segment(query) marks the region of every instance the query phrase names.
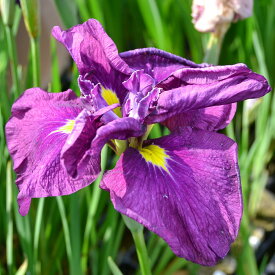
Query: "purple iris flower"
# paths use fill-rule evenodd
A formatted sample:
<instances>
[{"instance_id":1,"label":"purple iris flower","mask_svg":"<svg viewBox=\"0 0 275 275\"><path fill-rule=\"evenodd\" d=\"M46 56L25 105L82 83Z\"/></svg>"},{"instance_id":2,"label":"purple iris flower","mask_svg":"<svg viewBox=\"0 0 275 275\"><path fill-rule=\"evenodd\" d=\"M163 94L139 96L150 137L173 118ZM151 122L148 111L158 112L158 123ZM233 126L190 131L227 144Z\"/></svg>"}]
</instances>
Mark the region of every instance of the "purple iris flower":
<instances>
[{"instance_id":1,"label":"purple iris flower","mask_svg":"<svg viewBox=\"0 0 275 275\"><path fill-rule=\"evenodd\" d=\"M63 32L58 26L53 29L53 36L68 49L79 69L79 85L83 95L79 98L70 90L60 93L48 93L38 88L28 89L12 106L12 115L6 126L6 132L8 148L13 159L17 178L19 211L23 216L28 213L32 198L71 194L88 185L96 179L100 172L100 151L106 143L120 156L115 168L104 174L100 187L109 191L115 209L140 223L163 238L169 245L176 255L203 265L213 265L227 254L238 233L242 212L242 200L237 155L237 145L233 140L216 132L227 126L235 114L236 102L250 98L259 98L271 90L265 78L251 71L243 64L224 66L213 66L206 64L197 64L169 53L153 48L139 49L119 54L115 45L105 32L99 22L92 19ZM171 135L147 141L148 133L155 123L161 123L171 131Z\"/></svg>"}]
</instances>

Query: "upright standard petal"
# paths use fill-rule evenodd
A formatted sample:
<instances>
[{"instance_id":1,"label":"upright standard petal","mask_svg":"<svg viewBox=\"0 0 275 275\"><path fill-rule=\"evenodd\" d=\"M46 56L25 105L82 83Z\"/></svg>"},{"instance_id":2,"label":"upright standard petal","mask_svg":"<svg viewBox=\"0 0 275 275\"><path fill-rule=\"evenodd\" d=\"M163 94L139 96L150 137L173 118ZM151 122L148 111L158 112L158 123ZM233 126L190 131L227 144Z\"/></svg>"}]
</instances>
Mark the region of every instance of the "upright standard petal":
<instances>
[{"instance_id":1,"label":"upright standard petal","mask_svg":"<svg viewBox=\"0 0 275 275\"><path fill-rule=\"evenodd\" d=\"M160 88L154 88L155 84L155 80L149 75L143 72L143 70L139 70L134 72L128 80L123 82L123 84L128 91L129 91L128 96L125 101L123 108L123 112L124 116L129 116L143 122L144 119L149 113L150 106L156 104L160 92Z\"/></svg>"},{"instance_id":2,"label":"upright standard petal","mask_svg":"<svg viewBox=\"0 0 275 275\"><path fill-rule=\"evenodd\" d=\"M73 180L67 173L60 162L60 153L64 144L78 122L77 121L82 108L81 102L71 90L60 93L48 93L38 88L33 88L26 91L14 104L12 108L12 115L6 126L6 135L8 148L14 162L14 169L17 174L17 178L16 183L19 189L18 201L19 205L19 211L21 215L27 215L32 198L65 195L75 192L91 183L96 178L100 171L100 163L99 159L95 159L91 160L89 168L81 179L77 180Z\"/></svg>"},{"instance_id":3,"label":"upright standard petal","mask_svg":"<svg viewBox=\"0 0 275 275\"><path fill-rule=\"evenodd\" d=\"M271 89L267 81L264 77L253 72L243 64L239 64L235 65L210 67L206 68L188 69L190 68L178 70L156 86L165 90L160 94L157 107L155 111L148 120L148 122L161 122L174 115L192 110L195 110L212 106L223 105L229 104L251 98L261 97L270 91Z\"/></svg>"},{"instance_id":4,"label":"upright standard petal","mask_svg":"<svg viewBox=\"0 0 275 275\"><path fill-rule=\"evenodd\" d=\"M53 36L67 48L76 63L80 73L85 78L90 80L95 84L100 83L107 89L111 89L118 93L122 97L125 90L121 83L125 80L125 76L129 76L132 72L128 65L119 57L116 46L110 37L106 33L99 22L95 19L91 19L82 24L75 26L68 30L62 31L59 26L54 27L52 32Z\"/></svg>"},{"instance_id":5,"label":"upright standard petal","mask_svg":"<svg viewBox=\"0 0 275 275\"><path fill-rule=\"evenodd\" d=\"M110 90L107 90L99 84L94 85L90 81L84 80L83 81L82 76L81 75L78 79L78 83L79 83L83 93L82 100L84 107L92 113L98 112L100 110L107 107L107 106L111 106L116 103L117 107L112 112L108 112L102 117L102 121L104 121L104 123L107 123L118 118L119 117L121 117L121 112L120 101L116 94Z\"/></svg>"},{"instance_id":6,"label":"upright standard petal","mask_svg":"<svg viewBox=\"0 0 275 275\"><path fill-rule=\"evenodd\" d=\"M153 48L144 48L142 49L138 49L120 53L121 58L134 70L142 70L146 73L153 77L157 82L161 81L168 77L170 74L179 69L186 68L197 68L209 66L207 63L201 64L197 64L193 62L165 51L159 49Z\"/></svg>"},{"instance_id":7,"label":"upright standard petal","mask_svg":"<svg viewBox=\"0 0 275 275\"><path fill-rule=\"evenodd\" d=\"M188 127L179 135L173 135L150 141L139 150L130 148L122 155L115 168L105 174L101 184L101 188L109 190L115 209L135 220L162 237L169 245L175 254L202 265L213 265L227 254L231 244L237 236L242 214L242 203L240 181L237 160L237 147L235 142L223 135L212 132L192 129Z\"/></svg>"}]
</instances>

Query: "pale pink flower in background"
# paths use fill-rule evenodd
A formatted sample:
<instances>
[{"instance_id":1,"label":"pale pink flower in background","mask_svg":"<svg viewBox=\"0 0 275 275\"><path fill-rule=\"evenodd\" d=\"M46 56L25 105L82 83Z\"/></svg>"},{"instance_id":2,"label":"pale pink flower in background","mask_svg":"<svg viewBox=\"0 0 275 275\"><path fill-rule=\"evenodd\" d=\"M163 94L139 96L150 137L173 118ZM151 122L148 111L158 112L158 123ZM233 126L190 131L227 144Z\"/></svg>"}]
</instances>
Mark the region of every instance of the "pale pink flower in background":
<instances>
[{"instance_id":1,"label":"pale pink flower in background","mask_svg":"<svg viewBox=\"0 0 275 275\"><path fill-rule=\"evenodd\" d=\"M215 32L220 26L225 24L229 24L233 21L240 19L246 18L252 15L253 4L253 0L193 0L192 11L193 22L197 30L201 32Z\"/></svg>"}]
</instances>

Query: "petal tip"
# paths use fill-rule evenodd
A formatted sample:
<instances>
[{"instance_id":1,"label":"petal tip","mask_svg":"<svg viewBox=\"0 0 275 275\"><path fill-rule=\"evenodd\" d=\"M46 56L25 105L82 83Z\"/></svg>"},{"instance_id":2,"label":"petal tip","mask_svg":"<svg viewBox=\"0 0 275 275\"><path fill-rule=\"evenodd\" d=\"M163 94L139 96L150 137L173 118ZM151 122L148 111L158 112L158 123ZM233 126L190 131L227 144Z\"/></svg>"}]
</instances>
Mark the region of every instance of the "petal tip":
<instances>
[{"instance_id":1,"label":"petal tip","mask_svg":"<svg viewBox=\"0 0 275 275\"><path fill-rule=\"evenodd\" d=\"M59 26L54 26L52 29L51 34L52 32L52 35L56 40L61 41L61 35L63 31Z\"/></svg>"},{"instance_id":2,"label":"petal tip","mask_svg":"<svg viewBox=\"0 0 275 275\"><path fill-rule=\"evenodd\" d=\"M18 202L19 208L18 210L20 215L22 216L26 216L28 213L30 208L31 200L30 198L19 198L20 194L18 197Z\"/></svg>"}]
</instances>

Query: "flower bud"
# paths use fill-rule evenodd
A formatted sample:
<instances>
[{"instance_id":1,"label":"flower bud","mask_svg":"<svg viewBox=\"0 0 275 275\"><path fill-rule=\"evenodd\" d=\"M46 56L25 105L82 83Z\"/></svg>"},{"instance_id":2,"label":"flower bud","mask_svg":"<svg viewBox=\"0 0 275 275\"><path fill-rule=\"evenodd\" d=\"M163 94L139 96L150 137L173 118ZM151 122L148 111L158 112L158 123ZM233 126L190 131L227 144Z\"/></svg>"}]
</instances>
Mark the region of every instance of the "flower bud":
<instances>
[{"instance_id":1,"label":"flower bud","mask_svg":"<svg viewBox=\"0 0 275 275\"><path fill-rule=\"evenodd\" d=\"M216 32L221 25L225 25L229 24L234 21L248 17L252 15L253 4L253 0L193 0L192 11L193 22L197 30L201 32Z\"/></svg>"}]
</instances>

